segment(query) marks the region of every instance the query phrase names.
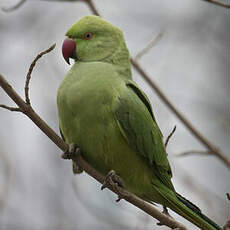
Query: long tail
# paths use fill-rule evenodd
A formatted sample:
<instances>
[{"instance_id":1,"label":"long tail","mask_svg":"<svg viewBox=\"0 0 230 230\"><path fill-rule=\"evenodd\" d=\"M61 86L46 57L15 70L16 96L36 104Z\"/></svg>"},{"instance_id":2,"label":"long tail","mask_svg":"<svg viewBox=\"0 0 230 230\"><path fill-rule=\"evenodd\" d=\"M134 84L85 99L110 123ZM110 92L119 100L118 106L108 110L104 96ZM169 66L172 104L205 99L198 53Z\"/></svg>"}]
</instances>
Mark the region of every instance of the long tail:
<instances>
[{"instance_id":1,"label":"long tail","mask_svg":"<svg viewBox=\"0 0 230 230\"><path fill-rule=\"evenodd\" d=\"M191 219L192 220L188 219L189 220L196 225L202 229L214 229L221 230L223 229L219 226L213 221L209 218L203 214L202 213L200 209L195 205L191 202L179 194L177 193L176 195L179 201L181 201L189 210L189 214L192 211L195 215L194 215L193 214ZM202 222L206 222L204 226L198 219L198 223L197 225L196 220L198 218L193 218L196 214L200 220L201 217L202 221ZM209 226L206 227L207 223ZM190 214L187 215L190 216ZM187 217L185 216L184 216L185 218Z\"/></svg>"},{"instance_id":2,"label":"long tail","mask_svg":"<svg viewBox=\"0 0 230 230\"><path fill-rule=\"evenodd\" d=\"M176 197L172 192L172 191L164 193L164 192L157 190L161 193L160 194L164 196L164 199L166 199L168 204L168 207L194 224L203 230L222 230L222 228L209 218L203 214L199 208L191 202L182 196L180 194L176 193Z\"/></svg>"}]
</instances>

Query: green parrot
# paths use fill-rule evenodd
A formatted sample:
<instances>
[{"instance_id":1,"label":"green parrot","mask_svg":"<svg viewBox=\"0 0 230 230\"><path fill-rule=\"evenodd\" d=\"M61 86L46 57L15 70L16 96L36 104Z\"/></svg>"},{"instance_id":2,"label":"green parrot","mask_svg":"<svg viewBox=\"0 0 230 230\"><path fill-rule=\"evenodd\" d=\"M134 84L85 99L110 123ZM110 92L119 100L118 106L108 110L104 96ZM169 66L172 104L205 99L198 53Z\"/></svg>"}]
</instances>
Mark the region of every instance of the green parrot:
<instances>
[{"instance_id":1,"label":"green parrot","mask_svg":"<svg viewBox=\"0 0 230 230\"><path fill-rule=\"evenodd\" d=\"M68 72L58 89L57 100L60 130L65 142L69 145L73 143L80 148L83 158L99 172L106 176L112 169L123 180L126 189L148 202L160 204L171 209L202 229L207 230L222 229L216 224L204 215L198 207L177 193L171 181L172 175L161 133L153 113L149 100L145 94L132 79L129 51L126 46L122 31L99 16L85 16L75 23L66 33L67 37L63 43L62 52L65 59L69 64L69 58L73 58L76 62Z\"/></svg>"}]
</instances>

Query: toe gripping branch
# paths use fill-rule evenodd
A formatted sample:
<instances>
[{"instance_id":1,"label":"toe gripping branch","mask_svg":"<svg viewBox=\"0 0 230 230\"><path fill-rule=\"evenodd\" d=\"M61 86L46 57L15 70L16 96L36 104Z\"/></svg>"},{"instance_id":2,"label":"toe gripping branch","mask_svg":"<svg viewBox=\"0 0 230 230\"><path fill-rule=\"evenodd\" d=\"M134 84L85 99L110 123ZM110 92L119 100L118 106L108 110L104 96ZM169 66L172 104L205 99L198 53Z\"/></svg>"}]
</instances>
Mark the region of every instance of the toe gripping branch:
<instances>
[{"instance_id":1,"label":"toe gripping branch","mask_svg":"<svg viewBox=\"0 0 230 230\"><path fill-rule=\"evenodd\" d=\"M105 189L107 187L111 186L113 190L117 193L118 197L119 198L115 201L118 202L122 199L126 197L127 197L128 193L123 190L125 187L123 180L118 176L114 170L111 170L106 176L102 186L101 185L101 190Z\"/></svg>"},{"instance_id":2,"label":"toe gripping branch","mask_svg":"<svg viewBox=\"0 0 230 230\"><path fill-rule=\"evenodd\" d=\"M73 172L74 174L78 174L83 172L83 170L77 163L77 158L81 153L80 148L78 148L74 143L70 143L72 144L69 144L69 148L62 154L62 158L65 159L69 159L67 160L72 159L73 161Z\"/></svg>"},{"instance_id":3,"label":"toe gripping branch","mask_svg":"<svg viewBox=\"0 0 230 230\"><path fill-rule=\"evenodd\" d=\"M107 175L101 187L101 190L105 189L106 187L110 188L115 192L117 193L118 197L119 198L115 201L118 202L122 199L127 197L130 194L126 191L124 191L125 186L123 180L118 176L114 170L111 170ZM77 158L80 154L80 148L78 148L74 143L70 143L72 144L69 144L69 148L62 154L62 158L65 159L72 159L73 161L73 172L76 174L78 174L82 172L83 170L77 163Z\"/></svg>"}]
</instances>

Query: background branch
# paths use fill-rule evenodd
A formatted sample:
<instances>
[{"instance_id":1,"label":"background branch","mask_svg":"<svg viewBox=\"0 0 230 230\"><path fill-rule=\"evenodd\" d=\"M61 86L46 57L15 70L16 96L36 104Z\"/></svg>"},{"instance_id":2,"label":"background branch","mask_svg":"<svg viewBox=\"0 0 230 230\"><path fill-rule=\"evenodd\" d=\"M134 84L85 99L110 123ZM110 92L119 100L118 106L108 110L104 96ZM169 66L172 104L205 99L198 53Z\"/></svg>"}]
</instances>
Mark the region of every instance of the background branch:
<instances>
[{"instance_id":1,"label":"background branch","mask_svg":"<svg viewBox=\"0 0 230 230\"><path fill-rule=\"evenodd\" d=\"M230 8L230 4L227 4L220 1L214 0L201 0L212 4L226 8Z\"/></svg>"},{"instance_id":2,"label":"background branch","mask_svg":"<svg viewBox=\"0 0 230 230\"><path fill-rule=\"evenodd\" d=\"M159 34L151 40L143 49L138 52L134 58L135 62L136 61L139 59L148 52L150 51L150 49L154 47L161 39L163 35L163 32L159 32L161 33L157 33Z\"/></svg>"},{"instance_id":3,"label":"background branch","mask_svg":"<svg viewBox=\"0 0 230 230\"><path fill-rule=\"evenodd\" d=\"M2 7L2 11L6 12L10 12L15 10L22 6L26 1L27 0L20 0L18 3L11 7Z\"/></svg>"},{"instance_id":4,"label":"background branch","mask_svg":"<svg viewBox=\"0 0 230 230\"><path fill-rule=\"evenodd\" d=\"M197 155L203 156L212 155L212 152L210 151L205 151L193 150L189 150L191 151L186 151L176 155L178 157L182 157L196 154Z\"/></svg>"}]
</instances>

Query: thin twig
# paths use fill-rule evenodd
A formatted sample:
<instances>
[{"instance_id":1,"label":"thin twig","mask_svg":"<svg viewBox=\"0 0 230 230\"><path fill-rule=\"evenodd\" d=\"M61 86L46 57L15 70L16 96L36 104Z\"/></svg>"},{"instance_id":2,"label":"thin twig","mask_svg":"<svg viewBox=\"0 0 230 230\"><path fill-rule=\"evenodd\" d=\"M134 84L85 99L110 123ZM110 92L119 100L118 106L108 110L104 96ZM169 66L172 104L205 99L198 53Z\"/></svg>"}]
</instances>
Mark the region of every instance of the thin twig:
<instances>
[{"instance_id":1,"label":"thin twig","mask_svg":"<svg viewBox=\"0 0 230 230\"><path fill-rule=\"evenodd\" d=\"M201 0L215 5L216 5L226 8L230 8L230 4L228 4L215 0Z\"/></svg>"},{"instance_id":2,"label":"thin twig","mask_svg":"<svg viewBox=\"0 0 230 230\"><path fill-rule=\"evenodd\" d=\"M6 80L1 74L0 76L0 85L10 98L14 101L27 117L28 117L48 136L60 149L64 151L68 150L68 145L45 123L27 102L23 100ZM112 186L108 184L107 188L119 195L122 194L124 199L137 207L141 209L148 214L157 219L163 224L173 229L178 228L181 230L185 230L187 229L184 225L165 215L158 210L152 205L144 201L138 197L122 188L119 189L119 191ZM105 177L97 171L91 166L78 154L73 156L72 159L78 165L87 173L102 184L104 183ZM28 72L32 73L33 68ZM53 49L51 49L47 52L49 52Z\"/></svg>"},{"instance_id":3,"label":"thin twig","mask_svg":"<svg viewBox=\"0 0 230 230\"><path fill-rule=\"evenodd\" d=\"M192 150L184 152L181 153L176 155L176 157L182 157L192 155L198 155L205 156L214 154L210 151L203 151L195 150Z\"/></svg>"},{"instance_id":4,"label":"thin twig","mask_svg":"<svg viewBox=\"0 0 230 230\"><path fill-rule=\"evenodd\" d=\"M99 12L96 8L92 0L85 0L84 3L85 1L94 15L101 16Z\"/></svg>"},{"instance_id":5,"label":"thin twig","mask_svg":"<svg viewBox=\"0 0 230 230\"><path fill-rule=\"evenodd\" d=\"M2 11L6 12L10 12L15 10L22 6L26 1L27 0L20 0L18 3L11 7L2 7Z\"/></svg>"},{"instance_id":6,"label":"thin twig","mask_svg":"<svg viewBox=\"0 0 230 230\"><path fill-rule=\"evenodd\" d=\"M29 85L31 77L32 72L34 67L35 66L37 61L44 55L48 53L54 49L56 45L57 44L54 44L46 50L38 54L31 64L29 70L27 74L25 85L25 96L26 102L29 106L30 105L29 92Z\"/></svg>"},{"instance_id":7,"label":"thin twig","mask_svg":"<svg viewBox=\"0 0 230 230\"><path fill-rule=\"evenodd\" d=\"M159 34L151 40L143 49L138 52L134 58L134 60L138 61L137 60L139 59L144 55L160 41L163 36L163 32L159 32L161 33L157 33Z\"/></svg>"},{"instance_id":8,"label":"thin twig","mask_svg":"<svg viewBox=\"0 0 230 230\"><path fill-rule=\"evenodd\" d=\"M0 108L2 108L6 109L10 111L22 112L22 110L20 108L16 107L11 107L1 104L0 103Z\"/></svg>"},{"instance_id":9,"label":"thin twig","mask_svg":"<svg viewBox=\"0 0 230 230\"><path fill-rule=\"evenodd\" d=\"M176 124L173 129L169 135L168 136L165 143L165 148L166 148L170 139L175 132L176 130Z\"/></svg>"},{"instance_id":10,"label":"thin twig","mask_svg":"<svg viewBox=\"0 0 230 230\"><path fill-rule=\"evenodd\" d=\"M174 106L162 91L146 72L143 69L133 58L131 58L131 62L133 66L136 70L146 81L150 86L153 90L154 89L157 94L160 98L171 110L187 128L210 152L218 158L230 169L230 159L227 157L219 150L191 124L191 122ZM85 2L87 3L93 14L100 16L100 15L94 4L91 0L86 0Z\"/></svg>"}]
</instances>

